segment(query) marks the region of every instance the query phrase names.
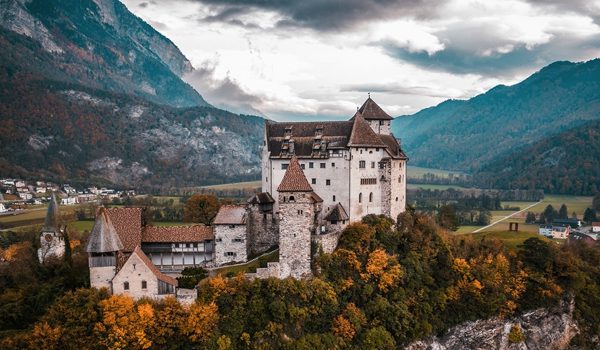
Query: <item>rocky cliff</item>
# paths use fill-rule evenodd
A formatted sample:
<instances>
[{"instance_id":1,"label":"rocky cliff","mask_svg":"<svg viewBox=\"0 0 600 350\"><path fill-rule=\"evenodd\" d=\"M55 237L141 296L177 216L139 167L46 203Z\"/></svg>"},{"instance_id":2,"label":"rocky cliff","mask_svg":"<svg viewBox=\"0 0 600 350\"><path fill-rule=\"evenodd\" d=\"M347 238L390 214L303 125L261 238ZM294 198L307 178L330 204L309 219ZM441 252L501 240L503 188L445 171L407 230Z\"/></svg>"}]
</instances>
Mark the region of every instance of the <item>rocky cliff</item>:
<instances>
[{"instance_id":1,"label":"rocky cliff","mask_svg":"<svg viewBox=\"0 0 600 350\"><path fill-rule=\"evenodd\" d=\"M571 340L579 331L577 324L573 317L574 302L564 302L553 309L540 309L528 312L513 318L508 319L496 318L465 323L451 329L443 336L415 342L406 347L407 350L463 350L467 349L529 350L537 349L542 350L567 349Z\"/></svg>"}]
</instances>

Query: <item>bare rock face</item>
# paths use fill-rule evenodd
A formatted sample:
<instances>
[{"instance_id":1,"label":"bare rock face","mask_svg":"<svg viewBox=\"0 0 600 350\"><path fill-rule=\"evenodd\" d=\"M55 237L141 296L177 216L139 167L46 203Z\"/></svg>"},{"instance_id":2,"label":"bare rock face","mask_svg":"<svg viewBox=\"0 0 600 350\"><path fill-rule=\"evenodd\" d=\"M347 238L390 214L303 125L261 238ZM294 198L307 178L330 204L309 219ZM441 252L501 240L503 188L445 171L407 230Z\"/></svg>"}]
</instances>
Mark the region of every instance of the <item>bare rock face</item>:
<instances>
[{"instance_id":1,"label":"bare rock face","mask_svg":"<svg viewBox=\"0 0 600 350\"><path fill-rule=\"evenodd\" d=\"M405 349L410 350L453 350L476 349L523 350L555 350L568 348L570 341L579 331L573 316L574 301L562 302L556 309L538 309L510 319L495 318L465 323L450 329L445 335L440 338L436 337L411 343ZM515 332L516 328L520 330L522 334L516 337L511 335L511 331Z\"/></svg>"}]
</instances>

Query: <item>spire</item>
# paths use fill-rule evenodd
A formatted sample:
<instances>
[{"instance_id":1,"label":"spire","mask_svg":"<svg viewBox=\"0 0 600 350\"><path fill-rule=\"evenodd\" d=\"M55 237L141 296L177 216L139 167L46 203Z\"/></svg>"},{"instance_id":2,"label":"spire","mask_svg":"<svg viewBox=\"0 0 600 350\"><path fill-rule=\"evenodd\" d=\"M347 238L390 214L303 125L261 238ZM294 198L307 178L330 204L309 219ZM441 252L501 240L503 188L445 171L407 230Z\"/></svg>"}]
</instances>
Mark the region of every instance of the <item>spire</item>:
<instances>
[{"instance_id":1,"label":"spire","mask_svg":"<svg viewBox=\"0 0 600 350\"><path fill-rule=\"evenodd\" d=\"M389 115L376 103L372 100L369 92L369 96L360 108L359 110L363 116L367 120L392 120L393 118Z\"/></svg>"},{"instance_id":2,"label":"spire","mask_svg":"<svg viewBox=\"0 0 600 350\"><path fill-rule=\"evenodd\" d=\"M119 251L123 249L123 245L107 213L105 208L101 208L95 222L89 237L88 243L86 249L87 253L103 253Z\"/></svg>"},{"instance_id":3,"label":"spire","mask_svg":"<svg viewBox=\"0 0 600 350\"><path fill-rule=\"evenodd\" d=\"M55 193L53 191L52 193L50 201L44 223L43 227L43 231L50 231L59 232L60 213Z\"/></svg>"},{"instance_id":4,"label":"spire","mask_svg":"<svg viewBox=\"0 0 600 350\"><path fill-rule=\"evenodd\" d=\"M304 173L298 161L298 158L294 155L291 159L288 167L280 184L277 189L277 191L282 192L312 192L313 190L311 186L306 178Z\"/></svg>"}]
</instances>

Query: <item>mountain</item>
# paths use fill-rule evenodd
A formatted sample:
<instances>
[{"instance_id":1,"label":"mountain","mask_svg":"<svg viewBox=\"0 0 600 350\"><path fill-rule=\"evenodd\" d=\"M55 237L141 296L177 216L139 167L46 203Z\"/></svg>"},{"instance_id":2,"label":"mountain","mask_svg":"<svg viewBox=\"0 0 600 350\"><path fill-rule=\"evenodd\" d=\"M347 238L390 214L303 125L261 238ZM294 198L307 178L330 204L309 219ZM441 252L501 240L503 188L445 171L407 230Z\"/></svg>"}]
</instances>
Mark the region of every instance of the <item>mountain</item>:
<instances>
[{"instance_id":1,"label":"mountain","mask_svg":"<svg viewBox=\"0 0 600 350\"><path fill-rule=\"evenodd\" d=\"M15 176L38 179L44 178L80 184L108 184L153 190L255 179L260 175L260 146L264 128L264 120L258 117L238 115L209 106L196 91L181 80L180 76L193 69L190 63L171 41L161 35L115 0L0 0L0 176Z\"/></svg>"},{"instance_id":2,"label":"mountain","mask_svg":"<svg viewBox=\"0 0 600 350\"><path fill-rule=\"evenodd\" d=\"M112 93L63 82L50 81L25 73L10 74L0 69L0 175L33 178L43 178L85 184L93 183L97 184L110 183L116 185L147 189L160 189L256 179L260 173L260 149L264 127L264 118L237 115L212 107L177 108L151 103L139 97Z\"/></svg>"},{"instance_id":3,"label":"mountain","mask_svg":"<svg viewBox=\"0 0 600 350\"><path fill-rule=\"evenodd\" d=\"M600 58L582 63L556 62L542 69L522 82L512 86L498 86L485 93L468 100L448 100L434 107L425 109L410 116L402 116L395 119L391 125L395 135L402 135L402 144L411 158L411 164L427 167L463 171L474 171L499 157L508 155L523 147L560 133L583 125L589 121L600 119Z\"/></svg>"},{"instance_id":4,"label":"mountain","mask_svg":"<svg viewBox=\"0 0 600 350\"><path fill-rule=\"evenodd\" d=\"M0 0L0 60L5 69L25 71L51 79L118 93L134 94L156 103L180 107L203 106L208 105L196 91L179 77L193 70L192 65L173 43L130 12L117 0Z\"/></svg>"},{"instance_id":5,"label":"mountain","mask_svg":"<svg viewBox=\"0 0 600 350\"><path fill-rule=\"evenodd\" d=\"M474 181L482 187L503 188L542 189L549 193L593 195L600 189L600 121L593 121L571 130L554 135L518 150L509 155L501 157L486 165L474 175Z\"/></svg>"}]
</instances>

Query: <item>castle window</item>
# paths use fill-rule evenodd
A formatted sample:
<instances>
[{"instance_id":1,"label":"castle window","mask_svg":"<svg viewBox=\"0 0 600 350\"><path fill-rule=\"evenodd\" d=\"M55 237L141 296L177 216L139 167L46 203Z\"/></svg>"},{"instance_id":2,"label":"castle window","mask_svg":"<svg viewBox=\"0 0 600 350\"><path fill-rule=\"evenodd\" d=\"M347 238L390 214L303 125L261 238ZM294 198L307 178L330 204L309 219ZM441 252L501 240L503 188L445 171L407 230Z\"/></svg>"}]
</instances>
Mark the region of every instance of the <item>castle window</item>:
<instances>
[{"instance_id":1,"label":"castle window","mask_svg":"<svg viewBox=\"0 0 600 350\"><path fill-rule=\"evenodd\" d=\"M377 153L379 150L379 148L376 148Z\"/></svg>"},{"instance_id":2,"label":"castle window","mask_svg":"<svg viewBox=\"0 0 600 350\"><path fill-rule=\"evenodd\" d=\"M314 168L314 163L313 162L309 162L309 168L312 168L310 169Z\"/></svg>"},{"instance_id":3,"label":"castle window","mask_svg":"<svg viewBox=\"0 0 600 350\"><path fill-rule=\"evenodd\" d=\"M377 178L361 178L361 185L372 185L377 184Z\"/></svg>"},{"instance_id":4,"label":"castle window","mask_svg":"<svg viewBox=\"0 0 600 350\"><path fill-rule=\"evenodd\" d=\"M312 184L316 184L316 178L312 178L311 181Z\"/></svg>"},{"instance_id":5,"label":"castle window","mask_svg":"<svg viewBox=\"0 0 600 350\"><path fill-rule=\"evenodd\" d=\"M336 201L336 197L334 194L333 197L332 201L336 202L334 201Z\"/></svg>"},{"instance_id":6,"label":"castle window","mask_svg":"<svg viewBox=\"0 0 600 350\"><path fill-rule=\"evenodd\" d=\"M398 178L398 182L401 183L402 181L402 176L401 174Z\"/></svg>"},{"instance_id":7,"label":"castle window","mask_svg":"<svg viewBox=\"0 0 600 350\"><path fill-rule=\"evenodd\" d=\"M372 191L369 195L369 202L372 202L373 200L373 195Z\"/></svg>"},{"instance_id":8,"label":"castle window","mask_svg":"<svg viewBox=\"0 0 600 350\"><path fill-rule=\"evenodd\" d=\"M235 257L236 255L236 253L234 252L226 252L225 251L224 256L229 257Z\"/></svg>"},{"instance_id":9,"label":"castle window","mask_svg":"<svg viewBox=\"0 0 600 350\"><path fill-rule=\"evenodd\" d=\"M371 168L375 168L375 162L371 162Z\"/></svg>"},{"instance_id":10,"label":"castle window","mask_svg":"<svg viewBox=\"0 0 600 350\"><path fill-rule=\"evenodd\" d=\"M320 163L320 168L326 168L326 163Z\"/></svg>"},{"instance_id":11,"label":"castle window","mask_svg":"<svg viewBox=\"0 0 600 350\"><path fill-rule=\"evenodd\" d=\"M286 202L287 198L287 197L284 196L283 198L283 202Z\"/></svg>"},{"instance_id":12,"label":"castle window","mask_svg":"<svg viewBox=\"0 0 600 350\"><path fill-rule=\"evenodd\" d=\"M332 220L331 223L332 224L334 225L338 223L337 222L336 220Z\"/></svg>"},{"instance_id":13,"label":"castle window","mask_svg":"<svg viewBox=\"0 0 600 350\"><path fill-rule=\"evenodd\" d=\"M303 210L298 210L298 215L302 215L303 214Z\"/></svg>"},{"instance_id":14,"label":"castle window","mask_svg":"<svg viewBox=\"0 0 600 350\"><path fill-rule=\"evenodd\" d=\"M268 182L268 177L266 177L266 182Z\"/></svg>"},{"instance_id":15,"label":"castle window","mask_svg":"<svg viewBox=\"0 0 600 350\"><path fill-rule=\"evenodd\" d=\"M129 290L129 282L124 282L123 285L124 290Z\"/></svg>"},{"instance_id":16,"label":"castle window","mask_svg":"<svg viewBox=\"0 0 600 350\"><path fill-rule=\"evenodd\" d=\"M331 180L330 179L326 179L326 184L327 186L331 185Z\"/></svg>"},{"instance_id":17,"label":"castle window","mask_svg":"<svg viewBox=\"0 0 600 350\"><path fill-rule=\"evenodd\" d=\"M229 228L233 229L234 227L235 229L235 225L229 225Z\"/></svg>"},{"instance_id":18,"label":"castle window","mask_svg":"<svg viewBox=\"0 0 600 350\"><path fill-rule=\"evenodd\" d=\"M369 150L369 154L372 154L373 153L372 149L370 152Z\"/></svg>"},{"instance_id":19,"label":"castle window","mask_svg":"<svg viewBox=\"0 0 600 350\"><path fill-rule=\"evenodd\" d=\"M398 201L398 197L397 198L396 196L395 201Z\"/></svg>"},{"instance_id":20,"label":"castle window","mask_svg":"<svg viewBox=\"0 0 600 350\"><path fill-rule=\"evenodd\" d=\"M359 193L359 203L362 203L362 193Z\"/></svg>"},{"instance_id":21,"label":"castle window","mask_svg":"<svg viewBox=\"0 0 600 350\"><path fill-rule=\"evenodd\" d=\"M295 197L294 196L290 196L289 199L290 202L294 202L295 201Z\"/></svg>"},{"instance_id":22,"label":"castle window","mask_svg":"<svg viewBox=\"0 0 600 350\"><path fill-rule=\"evenodd\" d=\"M143 280L141 282L141 288L143 289L147 289L147 281Z\"/></svg>"},{"instance_id":23,"label":"castle window","mask_svg":"<svg viewBox=\"0 0 600 350\"><path fill-rule=\"evenodd\" d=\"M384 125L384 121L382 120L380 120L379 123L380 126Z\"/></svg>"},{"instance_id":24,"label":"castle window","mask_svg":"<svg viewBox=\"0 0 600 350\"><path fill-rule=\"evenodd\" d=\"M240 238L239 238L232 239L232 242L237 243L243 243L244 241L245 240Z\"/></svg>"},{"instance_id":25,"label":"castle window","mask_svg":"<svg viewBox=\"0 0 600 350\"><path fill-rule=\"evenodd\" d=\"M301 164L301 167L304 171L305 167L305 164Z\"/></svg>"},{"instance_id":26,"label":"castle window","mask_svg":"<svg viewBox=\"0 0 600 350\"><path fill-rule=\"evenodd\" d=\"M359 160L359 168L365 168L366 166L366 161L361 160L360 162Z\"/></svg>"},{"instance_id":27,"label":"castle window","mask_svg":"<svg viewBox=\"0 0 600 350\"><path fill-rule=\"evenodd\" d=\"M379 168L381 169L385 169L386 167L386 163L384 162L379 162Z\"/></svg>"},{"instance_id":28,"label":"castle window","mask_svg":"<svg viewBox=\"0 0 600 350\"><path fill-rule=\"evenodd\" d=\"M281 168L282 170L286 170L287 169L289 164L285 163L283 163L282 165L281 163Z\"/></svg>"},{"instance_id":29,"label":"castle window","mask_svg":"<svg viewBox=\"0 0 600 350\"><path fill-rule=\"evenodd\" d=\"M332 168L335 168L335 163L331 163Z\"/></svg>"},{"instance_id":30,"label":"castle window","mask_svg":"<svg viewBox=\"0 0 600 350\"><path fill-rule=\"evenodd\" d=\"M218 238L214 241L218 242L222 242L222 239L220 238Z\"/></svg>"}]
</instances>

